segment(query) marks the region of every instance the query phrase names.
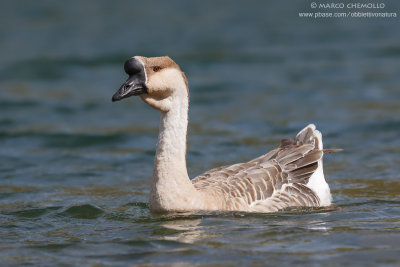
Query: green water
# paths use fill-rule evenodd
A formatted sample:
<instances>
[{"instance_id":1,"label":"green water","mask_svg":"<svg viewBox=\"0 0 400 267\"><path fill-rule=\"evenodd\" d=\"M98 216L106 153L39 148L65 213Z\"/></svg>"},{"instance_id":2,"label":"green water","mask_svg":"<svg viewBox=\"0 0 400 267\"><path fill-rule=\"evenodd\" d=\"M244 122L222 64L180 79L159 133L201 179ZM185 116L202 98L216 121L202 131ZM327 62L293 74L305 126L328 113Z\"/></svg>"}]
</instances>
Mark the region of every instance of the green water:
<instances>
[{"instance_id":1,"label":"green water","mask_svg":"<svg viewBox=\"0 0 400 267\"><path fill-rule=\"evenodd\" d=\"M121 1L3 1L0 11L0 259L3 266L57 266L202 265L294 265L400 265L400 48L399 19L299 19L297 13L309 10L309 1L255 1L147 2ZM334 207L324 210L295 210L269 214L217 213L156 215L149 212L148 197L160 115L137 98L111 104L111 96L125 79L122 62L134 55L154 56L169 55L183 68L189 80L191 100L189 131L188 167L191 178L216 166L250 160L277 146L281 138L292 137L308 123L314 123L323 132L325 147L344 148L343 152L325 156L325 174L334 196ZM400 12L400 5L394 1L385 1L387 10Z\"/></svg>"}]
</instances>

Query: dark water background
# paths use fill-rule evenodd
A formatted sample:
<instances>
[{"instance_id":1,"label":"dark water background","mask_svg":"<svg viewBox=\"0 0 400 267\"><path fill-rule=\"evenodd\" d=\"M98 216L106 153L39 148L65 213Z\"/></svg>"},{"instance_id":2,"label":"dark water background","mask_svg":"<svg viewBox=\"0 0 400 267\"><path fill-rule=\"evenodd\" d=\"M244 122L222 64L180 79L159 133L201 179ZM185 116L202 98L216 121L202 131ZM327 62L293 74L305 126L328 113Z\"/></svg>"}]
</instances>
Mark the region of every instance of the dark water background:
<instances>
[{"instance_id":1,"label":"dark water background","mask_svg":"<svg viewBox=\"0 0 400 267\"><path fill-rule=\"evenodd\" d=\"M300 19L297 12L309 11L310 1L42 1L1 1L0 17L0 264L18 266L30 264L44 266L69 265L97 266L158 265L170 264L273 265L400 265L400 28L399 18L363 19ZM193 177L213 167L252 159L275 147L281 138L292 137L307 124L313 122L323 132L325 147L344 148L344 152L325 156L325 174L333 192L335 208L327 210L265 214L244 214L240 213L155 215L150 213L147 203L160 114L135 98L112 104L111 96L126 78L122 68L124 60L134 55L154 56L170 55L188 75L191 93L188 163L189 174ZM399 1L384 1L387 11L400 12Z\"/></svg>"}]
</instances>

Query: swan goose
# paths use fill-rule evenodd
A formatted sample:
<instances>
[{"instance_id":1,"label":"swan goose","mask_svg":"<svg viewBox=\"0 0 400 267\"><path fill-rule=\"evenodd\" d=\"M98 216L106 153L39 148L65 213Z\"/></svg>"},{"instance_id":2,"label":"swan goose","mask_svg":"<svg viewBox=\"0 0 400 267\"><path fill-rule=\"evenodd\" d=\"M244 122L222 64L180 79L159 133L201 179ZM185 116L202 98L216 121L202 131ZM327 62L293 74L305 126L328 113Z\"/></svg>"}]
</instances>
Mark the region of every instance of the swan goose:
<instances>
[{"instance_id":1,"label":"swan goose","mask_svg":"<svg viewBox=\"0 0 400 267\"><path fill-rule=\"evenodd\" d=\"M330 206L332 198L329 187L324 178L322 158L324 153L337 152L337 149L323 150L322 134L311 124L301 130L293 140L289 139L282 140L279 147L251 161L213 169L202 174L191 180L188 175L186 164L187 134L189 99L188 83L185 75L177 64L169 57L148 57L135 56L125 61L124 68L129 77L112 97L112 101L116 101L132 96L139 95L145 103L160 111L161 115L157 147L150 193L150 210L154 212L216 211L273 212L290 207L311 207Z\"/></svg>"}]
</instances>

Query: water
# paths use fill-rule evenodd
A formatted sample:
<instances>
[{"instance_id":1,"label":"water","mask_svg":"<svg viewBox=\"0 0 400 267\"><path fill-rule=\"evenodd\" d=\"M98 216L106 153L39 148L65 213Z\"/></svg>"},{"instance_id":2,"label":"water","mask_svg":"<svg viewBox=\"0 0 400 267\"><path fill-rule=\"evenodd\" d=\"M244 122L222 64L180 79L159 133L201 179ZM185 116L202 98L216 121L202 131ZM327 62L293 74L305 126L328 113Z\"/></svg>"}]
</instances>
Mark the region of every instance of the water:
<instances>
[{"instance_id":1,"label":"water","mask_svg":"<svg viewBox=\"0 0 400 267\"><path fill-rule=\"evenodd\" d=\"M0 13L0 257L3 265L26 265L55 266L65 265L102 266L185 264L247 265L251 264L360 265L400 265L400 116L400 40L398 19L299 19L296 13L309 10L307 0L289 4L281 1L212 2L184 3L179 1L135 3L131 1L71 1L67 3L50 1L3 1ZM157 56L170 55L188 75L191 93L188 163L189 175L193 177L216 166L249 160L275 147L281 138L292 137L308 123L314 122L324 135L325 148L344 148L343 152L325 156L325 172L334 196L334 207L324 210L295 210L269 214L219 213L157 215L149 212L148 203L149 186L160 115L136 98L111 104L111 97L125 78L122 67L124 60L133 55ZM400 5L394 1L385 1L388 10L400 12Z\"/></svg>"}]
</instances>

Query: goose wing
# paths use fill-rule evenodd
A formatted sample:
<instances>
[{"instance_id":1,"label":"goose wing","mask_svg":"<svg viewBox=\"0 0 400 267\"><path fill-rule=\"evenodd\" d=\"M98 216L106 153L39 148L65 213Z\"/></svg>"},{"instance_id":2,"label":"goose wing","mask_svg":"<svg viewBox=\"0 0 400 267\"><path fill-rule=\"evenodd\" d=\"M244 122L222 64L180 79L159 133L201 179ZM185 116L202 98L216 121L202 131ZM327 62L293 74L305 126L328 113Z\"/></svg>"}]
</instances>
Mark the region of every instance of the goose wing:
<instances>
[{"instance_id":1,"label":"goose wing","mask_svg":"<svg viewBox=\"0 0 400 267\"><path fill-rule=\"evenodd\" d=\"M193 179L192 181L196 189L220 197L223 209L228 210L261 211L260 212L274 211L291 206L319 206L320 201L315 192L306 186L311 176L317 169L324 152L315 137L312 133L301 136L299 135L294 140L290 139L283 139L279 147L262 156L245 163L240 163L213 169Z\"/></svg>"}]
</instances>

